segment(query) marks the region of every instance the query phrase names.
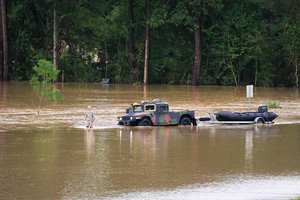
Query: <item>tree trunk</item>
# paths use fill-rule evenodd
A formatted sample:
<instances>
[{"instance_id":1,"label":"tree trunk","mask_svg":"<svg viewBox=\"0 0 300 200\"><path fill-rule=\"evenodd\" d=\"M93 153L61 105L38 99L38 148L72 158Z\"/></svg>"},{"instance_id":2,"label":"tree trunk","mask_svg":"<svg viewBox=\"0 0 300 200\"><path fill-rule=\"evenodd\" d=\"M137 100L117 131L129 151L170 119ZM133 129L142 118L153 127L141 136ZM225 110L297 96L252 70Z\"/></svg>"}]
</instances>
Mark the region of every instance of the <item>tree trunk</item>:
<instances>
[{"instance_id":1,"label":"tree trunk","mask_svg":"<svg viewBox=\"0 0 300 200\"><path fill-rule=\"evenodd\" d=\"M0 23L0 81L4 80L3 79L3 39L2 34L3 36L2 27L2 17L1 17L0 20L1 18ZM0 8L0 17L1 15L2 16L1 14L2 13Z\"/></svg>"},{"instance_id":2,"label":"tree trunk","mask_svg":"<svg viewBox=\"0 0 300 200\"><path fill-rule=\"evenodd\" d=\"M107 76L107 72L108 58L107 44L105 40L104 42L105 52L105 78L109 78Z\"/></svg>"},{"instance_id":3,"label":"tree trunk","mask_svg":"<svg viewBox=\"0 0 300 200\"><path fill-rule=\"evenodd\" d=\"M7 81L8 81L8 43L7 26L7 18L6 7L5 0L1 0L1 16L2 28L2 32L3 50L3 69L2 80Z\"/></svg>"},{"instance_id":4,"label":"tree trunk","mask_svg":"<svg viewBox=\"0 0 300 200\"><path fill-rule=\"evenodd\" d=\"M150 0L145 0L146 14L146 21L145 38L145 48L144 65L144 85L147 85L148 83L148 78L149 60L149 54L150 32Z\"/></svg>"},{"instance_id":5,"label":"tree trunk","mask_svg":"<svg viewBox=\"0 0 300 200\"><path fill-rule=\"evenodd\" d=\"M128 0L128 7L129 21L130 19L129 26L129 46L128 44L129 61L130 66L133 70L135 67L135 47L134 30L134 19L133 4L133 0Z\"/></svg>"},{"instance_id":6,"label":"tree trunk","mask_svg":"<svg viewBox=\"0 0 300 200\"><path fill-rule=\"evenodd\" d=\"M201 61L201 20L199 19L198 21L197 28L196 28L194 37L195 39L195 45L194 62L194 67L192 77L192 86L196 86L198 85L200 69Z\"/></svg>"},{"instance_id":7,"label":"tree trunk","mask_svg":"<svg viewBox=\"0 0 300 200\"><path fill-rule=\"evenodd\" d=\"M237 78L234 71L233 66L233 64L231 63L229 68L232 73L233 79L234 77L235 86L238 86L238 83Z\"/></svg>"},{"instance_id":8,"label":"tree trunk","mask_svg":"<svg viewBox=\"0 0 300 200\"><path fill-rule=\"evenodd\" d=\"M299 87L299 83L298 70L298 58L295 58L295 84L297 88Z\"/></svg>"},{"instance_id":9,"label":"tree trunk","mask_svg":"<svg viewBox=\"0 0 300 200\"><path fill-rule=\"evenodd\" d=\"M255 63L255 88L257 86L257 82L258 70L258 59L256 56Z\"/></svg>"},{"instance_id":10,"label":"tree trunk","mask_svg":"<svg viewBox=\"0 0 300 200\"><path fill-rule=\"evenodd\" d=\"M57 18L57 8L56 1L54 1L53 18L53 67L56 69L58 69L58 51L57 53L58 49L57 47L58 41L57 43L58 39L58 35Z\"/></svg>"}]
</instances>

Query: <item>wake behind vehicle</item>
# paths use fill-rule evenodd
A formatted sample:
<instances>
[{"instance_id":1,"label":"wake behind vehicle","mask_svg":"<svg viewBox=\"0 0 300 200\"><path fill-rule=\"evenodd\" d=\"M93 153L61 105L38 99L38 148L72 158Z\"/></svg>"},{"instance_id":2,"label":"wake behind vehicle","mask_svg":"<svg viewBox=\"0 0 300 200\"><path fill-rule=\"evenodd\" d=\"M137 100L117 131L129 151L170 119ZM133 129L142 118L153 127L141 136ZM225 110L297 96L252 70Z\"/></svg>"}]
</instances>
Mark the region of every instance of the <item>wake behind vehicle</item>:
<instances>
[{"instance_id":1,"label":"wake behind vehicle","mask_svg":"<svg viewBox=\"0 0 300 200\"><path fill-rule=\"evenodd\" d=\"M134 103L126 110L126 114L122 116L118 117L118 125L131 126L160 126L181 125L191 125L195 126L197 125L195 117L195 112L190 110L174 111L169 111L169 106L167 102L162 102L158 99L150 101L143 101L140 103Z\"/></svg>"}]
</instances>

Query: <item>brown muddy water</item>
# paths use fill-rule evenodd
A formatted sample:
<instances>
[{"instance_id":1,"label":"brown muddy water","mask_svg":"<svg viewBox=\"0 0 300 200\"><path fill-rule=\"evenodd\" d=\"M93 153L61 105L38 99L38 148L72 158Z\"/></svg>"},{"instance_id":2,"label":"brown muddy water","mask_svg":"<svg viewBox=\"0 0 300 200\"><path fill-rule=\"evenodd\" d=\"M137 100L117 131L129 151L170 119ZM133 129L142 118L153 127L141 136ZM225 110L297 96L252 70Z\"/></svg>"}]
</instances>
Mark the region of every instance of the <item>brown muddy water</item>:
<instances>
[{"instance_id":1,"label":"brown muddy water","mask_svg":"<svg viewBox=\"0 0 300 200\"><path fill-rule=\"evenodd\" d=\"M0 199L173 199L256 199L290 199L300 196L300 99L299 90L294 88L255 88L251 109L253 110L271 100L275 100L281 103L282 109L270 109L280 115L273 125L205 125L198 123L198 127L121 127L117 125L117 116L122 115L129 104L140 100L157 98L169 102L171 109L194 109L198 118L220 110L239 111L248 111L248 103L245 93L245 87L233 87L141 86L119 85L102 86L97 84L71 84L57 85L63 92L65 100L63 104L52 104L44 102L39 116L36 115L37 100L28 82L0 83ZM84 116L87 105L92 105L96 116L95 126L93 130L84 129Z\"/></svg>"}]
</instances>

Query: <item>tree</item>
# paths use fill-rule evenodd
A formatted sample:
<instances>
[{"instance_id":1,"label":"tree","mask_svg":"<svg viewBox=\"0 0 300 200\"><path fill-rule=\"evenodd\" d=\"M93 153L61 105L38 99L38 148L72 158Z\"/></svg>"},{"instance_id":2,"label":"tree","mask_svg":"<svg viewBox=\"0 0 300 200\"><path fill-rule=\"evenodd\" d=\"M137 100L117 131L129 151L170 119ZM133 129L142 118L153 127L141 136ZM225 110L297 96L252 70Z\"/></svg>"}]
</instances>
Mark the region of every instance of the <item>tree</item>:
<instances>
[{"instance_id":1,"label":"tree","mask_svg":"<svg viewBox=\"0 0 300 200\"><path fill-rule=\"evenodd\" d=\"M54 0L53 11L53 67L56 69L58 69L58 55L57 57L58 51L58 46L57 48L58 42L58 32L57 15L57 4L56 0Z\"/></svg>"},{"instance_id":2,"label":"tree","mask_svg":"<svg viewBox=\"0 0 300 200\"><path fill-rule=\"evenodd\" d=\"M203 35L204 25L210 25L210 19L212 18L213 14L218 13L221 9L223 5L223 4L222 0L195 0L189 2L189 8L188 6L190 16L192 17L194 25L194 45L195 49L194 54L194 65L192 77L192 85L195 86L199 84L199 78L201 65L202 61L203 41Z\"/></svg>"},{"instance_id":3,"label":"tree","mask_svg":"<svg viewBox=\"0 0 300 200\"><path fill-rule=\"evenodd\" d=\"M176 19L176 23L182 24L189 30L194 33L194 64L192 72L192 85L194 86L198 85L199 81L200 70L202 59L202 49L203 45L202 43L203 39L202 32L203 34L204 25L209 25L210 21L209 20L213 14L218 12L223 5L221 0L191 0L193 1L188 0L184 0L179 2L176 8L175 15L174 19Z\"/></svg>"},{"instance_id":4,"label":"tree","mask_svg":"<svg viewBox=\"0 0 300 200\"><path fill-rule=\"evenodd\" d=\"M42 58L53 59L53 65L57 66L59 60L59 68L65 72L65 81L82 82L95 82L101 80L105 73L105 65L111 82L118 83L129 83L138 82L144 78L143 83L210 85L232 85L255 84L259 86L297 86L299 74L298 36L299 22L299 0L266 0L262 1L254 0L241 1L237 0L226 1L222 0L126 0L108 0L104 1L94 0L51 0L41 1L21 0L0 1L7 4L7 27L14 27L8 28L9 60L9 79L18 80L29 80L33 72L32 67ZM1 28L3 26L1 13Z\"/></svg>"},{"instance_id":5,"label":"tree","mask_svg":"<svg viewBox=\"0 0 300 200\"><path fill-rule=\"evenodd\" d=\"M5 0L1 0L1 15L2 35L3 53L3 70L2 77L0 77L0 80L8 81L8 43L7 26L7 19L6 4Z\"/></svg>"},{"instance_id":6,"label":"tree","mask_svg":"<svg viewBox=\"0 0 300 200\"><path fill-rule=\"evenodd\" d=\"M148 76L149 60L149 56L150 34L150 0L145 0L145 14L146 18L145 35L145 48L144 65L144 85L147 85L148 83Z\"/></svg>"},{"instance_id":7,"label":"tree","mask_svg":"<svg viewBox=\"0 0 300 200\"><path fill-rule=\"evenodd\" d=\"M294 80L294 84L298 89L299 85L299 81L298 70L300 59L300 23L296 20L292 19L288 19L283 22L283 41L286 41L284 47L285 53L286 51L286 57L287 61L294 67L293 73L291 73Z\"/></svg>"},{"instance_id":8,"label":"tree","mask_svg":"<svg viewBox=\"0 0 300 200\"><path fill-rule=\"evenodd\" d=\"M201 18L198 18L198 21L196 25L195 26L195 30L194 43L195 47L194 56L194 66L192 76L192 86L196 86L198 85L200 69L202 59L201 54L202 49L201 46L202 42L201 37L201 28L202 22Z\"/></svg>"},{"instance_id":9,"label":"tree","mask_svg":"<svg viewBox=\"0 0 300 200\"><path fill-rule=\"evenodd\" d=\"M128 6L129 24L129 42L128 49L129 59L129 63L132 69L133 68L134 70L135 66L135 45L134 28L134 6L133 1L135 0L128 0Z\"/></svg>"},{"instance_id":10,"label":"tree","mask_svg":"<svg viewBox=\"0 0 300 200\"><path fill-rule=\"evenodd\" d=\"M60 70L56 70L51 62L46 60L39 60L37 65L33 67L34 73L31 78L30 82L33 87L36 94L38 98L37 114L39 115L41 108L42 101L46 99L53 102L53 101L57 100L61 103L63 101L63 97L61 91L54 88L54 83L53 85L54 80L56 80Z\"/></svg>"},{"instance_id":11,"label":"tree","mask_svg":"<svg viewBox=\"0 0 300 200\"><path fill-rule=\"evenodd\" d=\"M263 40L260 32L256 31L255 30L255 34L249 40L250 46L251 44L250 51L250 55L252 55L248 57L254 60L255 70L254 86L257 86L259 62L260 59L259 59L262 55L263 51L262 53Z\"/></svg>"},{"instance_id":12,"label":"tree","mask_svg":"<svg viewBox=\"0 0 300 200\"><path fill-rule=\"evenodd\" d=\"M178 1L166 1L162 3L161 1L152 1L151 8L151 46L151 57L150 61L151 65L148 75L151 79L151 83L170 84L191 84L191 68L193 61L193 48L191 48L191 41L193 38L193 34L189 27L187 10L178 5Z\"/></svg>"},{"instance_id":13,"label":"tree","mask_svg":"<svg viewBox=\"0 0 300 200\"><path fill-rule=\"evenodd\" d=\"M2 29L2 17L1 18L0 23L0 81L2 81L3 77L3 41L2 32L3 34ZM0 10L0 17L1 15L2 16L1 13L1 8Z\"/></svg>"},{"instance_id":14,"label":"tree","mask_svg":"<svg viewBox=\"0 0 300 200\"><path fill-rule=\"evenodd\" d=\"M213 29L206 31L206 37L211 37L205 42L209 41L209 46L211 50L209 55L211 59L214 59L212 65L216 69L212 72L218 83L224 85L233 85L237 86L241 84L251 84L257 81L259 65L263 57L262 48L264 46L261 33L256 30L262 30L261 26L259 9L255 12L249 10L250 7L259 8L257 4L246 1L238 1L231 4L227 4L223 10L226 11L222 16L222 21L220 20L213 25Z\"/></svg>"}]
</instances>

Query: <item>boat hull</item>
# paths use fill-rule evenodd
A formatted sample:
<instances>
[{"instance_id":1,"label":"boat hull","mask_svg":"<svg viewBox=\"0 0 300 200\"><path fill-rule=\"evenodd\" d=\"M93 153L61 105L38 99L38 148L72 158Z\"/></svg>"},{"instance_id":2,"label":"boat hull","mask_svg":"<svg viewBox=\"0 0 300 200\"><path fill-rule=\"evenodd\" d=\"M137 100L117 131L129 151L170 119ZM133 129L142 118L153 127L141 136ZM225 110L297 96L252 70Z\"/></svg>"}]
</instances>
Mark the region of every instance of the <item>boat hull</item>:
<instances>
[{"instance_id":1,"label":"boat hull","mask_svg":"<svg viewBox=\"0 0 300 200\"><path fill-rule=\"evenodd\" d=\"M255 119L260 118L261 118L266 122L270 122L274 120L274 119L278 117L278 115L272 112L266 112L262 113L258 112L245 112L241 113L235 112L221 111L217 113L216 114L216 119L219 121L255 121Z\"/></svg>"}]
</instances>

